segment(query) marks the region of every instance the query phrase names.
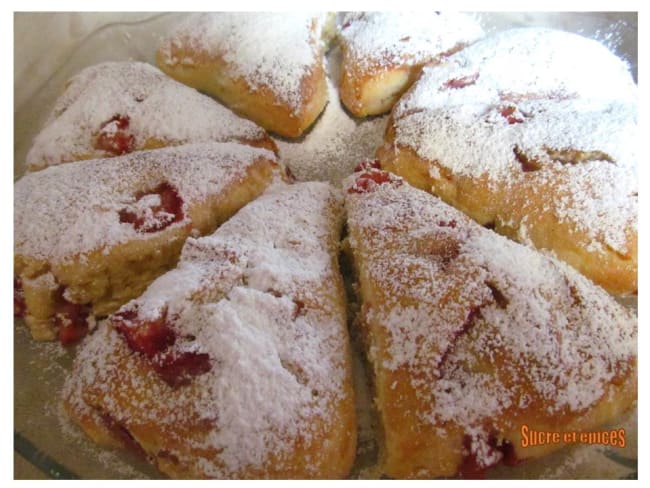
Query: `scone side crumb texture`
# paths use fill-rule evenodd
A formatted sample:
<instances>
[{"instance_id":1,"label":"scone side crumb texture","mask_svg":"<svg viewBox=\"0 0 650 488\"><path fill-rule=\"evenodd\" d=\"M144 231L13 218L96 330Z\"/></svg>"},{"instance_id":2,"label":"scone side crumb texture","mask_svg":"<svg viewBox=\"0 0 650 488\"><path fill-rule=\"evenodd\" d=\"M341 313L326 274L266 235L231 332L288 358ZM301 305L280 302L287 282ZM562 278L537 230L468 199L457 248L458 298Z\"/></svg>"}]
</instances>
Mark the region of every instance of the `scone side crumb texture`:
<instances>
[{"instance_id":1,"label":"scone side crumb texture","mask_svg":"<svg viewBox=\"0 0 650 488\"><path fill-rule=\"evenodd\" d=\"M326 25L328 17L326 13L294 12L221 12L189 15L162 44L159 52L164 63L171 66L178 64L192 65L192 59L177 59L172 53L172 46L185 47L199 53L222 57L234 78L243 77L252 90L264 86L270 88L276 97L296 111L305 104L302 82L303 78L310 73L318 59L322 59L321 31Z\"/></svg>"},{"instance_id":2,"label":"scone side crumb texture","mask_svg":"<svg viewBox=\"0 0 650 488\"><path fill-rule=\"evenodd\" d=\"M16 183L14 189L14 254L36 259L45 259L61 263L68 262L92 251L133 240L147 239L156 234L138 232L132 224L120 222L119 211L135 203L135 193L142 191L149 191L164 181L175 188L184 203L183 208L217 194L228 185L243 178L247 168L260 158L276 161L275 155L269 151L235 143L213 143L181 146L134 153L122 157L82 161L48 168L39 172L27 174ZM168 227L188 225L187 212L184 218Z\"/></svg>"},{"instance_id":3,"label":"scone side crumb texture","mask_svg":"<svg viewBox=\"0 0 650 488\"><path fill-rule=\"evenodd\" d=\"M478 22L470 16L462 13L425 11L426 12L362 12L348 13L342 17L340 35L344 43L351 69L357 70L361 73L367 73L377 69L393 67L406 64L415 65L429 61L460 44L468 44L483 36L483 31Z\"/></svg>"},{"instance_id":4,"label":"scone side crumb texture","mask_svg":"<svg viewBox=\"0 0 650 488\"><path fill-rule=\"evenodd\" d=\"M121 311L135 310L139 319L173 317L173 328L179 336L194 338L179 345L179 350L209 353L212 370L195 377L189 385L172 389L145 368L110 326L89 338L80 351L63 393L70 409L76 417L92 407L108 414L131 432L135 439L155 456L163 450L192 476L224 478L253 477L345 477L354 457L354 416L343 297L338 270L334 266L342 218L342 200L338 192L325 183L303 183L290 186L278 184L238 213L211 236L187 240L178 267L155 281L141 297L124 306ZM150 431L149 439L141 439L143 425ZM174 432L191 432L175 439Z\"/></svg>"},{"instance_id":5,"label":"scone side crumb texture","mask_svg":"<svg viewBox=\"0 0 650 488\"><path fill-rule=\"evenodd\" d=\"M552 205L559 221L570 221L591 238L593 248L605 245L625 256L629 252L626 231L636 228L637 201L637 90L626 64L598 42L570 33L537 28L507 30L484 39L453 56L444 64L424 69L421 77L395 107L391 123L396 151L401 147L411 148L422 158L439 164L453 174L478 178L486 176L492 181L516 183L525 176L522 167L527 161L544 168L562 168L566 175ZM585 159L572 164L561 161L581 152Z\"/></svg>"},{"instance_id":6,"label":"scone side crumb texture","mask_svg":"<svg viewBox=\"0 0 650 488\"><path fill-rule=\"evenodd\" d=\"M177 145L189 143L218 142L238 140L261 141L266 137L265 131L252 122L236 115L225 107L195 90L173 80L152 65L140 62L106 62L86 68L73 77L68 83L64 92L56 101L53 109L42 130L35 138L26 160L27 170L37 170L47 166L75 160L111 156L106 152L93 146L97 136L104 126L117 116L128 117L128 133L134 137L134 148L139 149L153 149L152 145Z\"/></svg>"},{"instance_id":7,"label":"scone side crumb texture","mask_svg":"<svg viewBox=\"0 0 650 488\"><path fill-rule=\"evenodd\" d=\"M627 383L634 381L637 344L636 317L601 289L563 263L507 239L481 227L439 199L404 183L400 188L386 183L366 193L348 195L346 202L350 240L362 284L379 294L363 304L363 322L373 324L369 333L387 334L386 342L375 342L369 352L377 373L387 377L400 371L407 375L421 407L418 411L403 413L417 425L439 428L441 438L458 427L471 437L473 453L479 463L489 467L501 455L490 447L491 435L518 430L523 417L559 430L564 423L587 413L596 403L610 401L611 388L624 378Z\"/></svg>"}]
</instances>

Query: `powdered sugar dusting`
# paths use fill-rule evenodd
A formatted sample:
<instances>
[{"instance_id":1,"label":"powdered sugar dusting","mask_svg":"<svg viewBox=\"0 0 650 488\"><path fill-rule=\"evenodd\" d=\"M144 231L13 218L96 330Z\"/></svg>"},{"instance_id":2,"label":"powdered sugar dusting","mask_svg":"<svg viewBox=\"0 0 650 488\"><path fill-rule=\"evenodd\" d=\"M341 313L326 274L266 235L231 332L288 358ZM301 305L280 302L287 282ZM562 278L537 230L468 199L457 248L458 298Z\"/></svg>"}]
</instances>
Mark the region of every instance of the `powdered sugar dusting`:
<instances>
[{"instance_id":1,"label":"powdered sugar dusting","mask_svg":"<svg viewBox=\"0 0 650 488\"><path fill-rule=\"evenodd\" d=\"M275 156L269 151L235 143L216 143L191 145L139 152L117 158L81 161L74 164L51 167L36 173L29 173L16 183L14 189L14 246L15 254L61 262L75 258L79 255L129 241L147 239L151 234L138 232L133 225L120 221L120 211L134 203L138 192L152 190L162 183L167 183L175 188L184 203L184 209L213 195L218 195L226 186L243 180L248 167L261 158L275 161ZM186 211L185 217L170 226L185 226L192 223Z\"/></svg>"},{"instance_id":2,"label":"powdered sugar dusting","mask_svg":"<svg viewBox=\"0 0 650 488\"><path fill-rule=\"evenodd\" d=\"M81 158L109 156L106 152L93 146L100 129L104 134L117 131L116 122L105 124L117 115L129 118L128 131L134 138L136 149L142 149L148 141L170 145L193 143L230 141L239 139L260 140L265 137L265 132L252 122L239 117L228 109L204 95L173 80L151 65L139 62L108 62L86 68L71 79L65 91L57 101L43 129L36 137L26 159L29 169L35 169Z\"/></svg>"},{"instance_id":3,"label":"powdered sugar dusting","mask_svg":"<svg viewBox=\"0 0 650 488\"><path fill-rule=\"evenodd\" d=\"M601 250L606 246L625 255L628 251L628 231L636 227L638 185L636 175L638 154L637 131L636 87L625 63L597 42L572 34L544 29L514 29L486 38L452 57L443 65L424 68L422 77L396 107L394 115L395 145L413 148L421 158L436 162L460 176L480 177L516 188L531 187L531 191L553 180L558 196L548 205L560 222L569 222L590 239L593 250ZM569 164L561 158L563 153L588 155L584 160ZM526 174L521 165L532 160L542 171Z\"/></svg>"},{"instance_id":4,"label":"powdered sugar dusting","mask_svg":"<svg viewBox=\"0 0 650 488\"><path fill-rule=\"evenodd\" d=\"M369 349L377 371L408 370L411 383L421 401L419 410L413 413L421 421L432 425L457 424L477 443L473 452L483 466L492 465L494 450L480 450L481 443L487 443L492 432L513 427L517 417L534 404L544 418L583 412L602 398L611 382L634 373L636 350L636 317L601 289L563 263L524 247L481 227L439 199L405 184L400 186L385 184L367 193L349 194L346 202L350 239L361 282L372 283L373 289L381 290L380 306L368 302L363 321L389 334L385 351L375 344ZM498 375L491 369L498 364Z\"/></svg>"},{"instance_id":5,"label":"powdered sugar dusting","mask_svg":"<svg viewBox=\"0 0 650 488\"><path fill-rule=\"evenodd\" d=\"M304 95L301 88L303 78L313 70L316 63L322 62L321 30L325 23L326 15L307 12L221 12L195 14L188 17L163 44L160 51L167 64L194 64L194 59L178 59L172 53L173 47L188 46L193 50L208 56L222 57L235 77L242 76L253 90L266 86L272 89L274 94L295 110L302 106Z\"/></svg>"},{"instance_id":6,"label":"powdered sugar dusting","mask_svg":"<svg viewBox=\"0 0 650 488\"><path fill-rule=\"evenodd\" d=\"M275 139L281 159L292 172L298 180L305 181L313 180L328 181L338 186L344 178L349 175L356 164L364 159L373 157L375 150L381 143L387 117L382 117L360 121L351 118L341 106L336 88L332 82L328 79L329 102L315 126L298 142Z\"/></svg>"},{"instance_id":7,"label":"powdered sugar dusting","mask_svg":"<svg viewBox=\"0 0 650 488\"><path fill-rule=\"evenodd\" d=\"M202 424L204 434L183 438L182 443L190 449L171 452L180 462L209 477L235 477L264 466L273 455L281 472L297 442L308 446L322 433L320 423L338 422L333 403L345 397L346 359L345 313L333 301L328 283L339 281L332 257L336 251L342 214L342 201L332 187L322 183L278 185L247 206L210 237L187 240L178 268L157 279L141 297L124 306L122 310L134 310L142 320L165 311L178 335L194 339L173 347L210 354L212 370L196 377L184 388L170 388L143 369L118 334L106 326L87 341L77 359L75 369L63 392L76 409L87 408L84 398L96 401L114 418L135 424L155 420L158 428L172 433L175 425ZM144 405L115 400L123 397L122 383L128 388L148 388ZM306 459L306 466L317 466L317 459Z\"/></svg>"},{"instance_id":8,"label":"powdered sugar dusting","mask_svg":"<svg viewBox=\"0 0 650 488\"><path fill-rule=\"evenodd\" d=\"M408 63L416 64L428 61L460 45L470 43L481 37L483 32L479 24L468 15L451 12L423 11L425 12L377 12L347 13L341 20L341 35L355 68L365 71L384 65L390 66Z\"/></svg>"}]
</instances>

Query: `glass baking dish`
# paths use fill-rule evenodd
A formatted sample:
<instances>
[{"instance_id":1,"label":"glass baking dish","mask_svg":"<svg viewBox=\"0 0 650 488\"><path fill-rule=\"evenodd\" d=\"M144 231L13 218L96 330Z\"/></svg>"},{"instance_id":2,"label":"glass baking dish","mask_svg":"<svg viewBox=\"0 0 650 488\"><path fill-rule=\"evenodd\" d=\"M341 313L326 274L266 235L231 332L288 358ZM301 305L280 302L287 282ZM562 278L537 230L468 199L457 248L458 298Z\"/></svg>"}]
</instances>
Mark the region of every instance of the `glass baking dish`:
<instances>
[{"instance_id":1,"label":"glass baking dish","mask_svg":"<svg viewBox=\"0 0 650 488\"><path fill-rule=\"evenodd\" d=\"M60 392L65 376L70 369L75 350L55 343L39 343L31 340L24 324L16 319L14 326L14 451L52 478L121 479L161 478L161 474L145 461L128 452L101 448L92 443L64 414L60 402ZM14 158L14 178L22 174L22 165L33 138L42 126L56 98L62 91L67 80L84 67L103 61L116 60L137 60L154 63L154 54L160 38L184 14L156 14L143 21L107 24L90 33L20 106L15 107ZM582 445L563 450L543 459L513 467L500 466L489 471L488 477L504 479L616 479L637 477L637 412L633 411L610 427L626 429L626 445L624 449L590 445ZM637 13L549 13L491 13L476 14L488 32L518 26L547 26L574 32L600 40L629 63L635 79L637 75ZM358 459L351 477L366 477L372 470L376 457L372 409L362 359L356 355L355 364L359 426ZM355 130L346 136L380 140L383 135L385 116L365 121L354 121ZM290 146L293 153L303 151L306 158L314 149L308 137ZM372 146L357 140L358 146L347 156L355 158ZM337 53L335 48L330 55L330 75L335 83ZM327 129L318 127L337 118L326 113L319 120L313 132ZM14 474L16 479L24 479L30 475L17 468ZM335 100L331 100L328 111L340 110ZM16 44L15 55L19 57L24 46ZM279 140L281 157L287 143ZM320 179L330 179L328 173L314 176ZM627 302L628 306L637 306L634 299Z\"/></svg>"}]
</instances>

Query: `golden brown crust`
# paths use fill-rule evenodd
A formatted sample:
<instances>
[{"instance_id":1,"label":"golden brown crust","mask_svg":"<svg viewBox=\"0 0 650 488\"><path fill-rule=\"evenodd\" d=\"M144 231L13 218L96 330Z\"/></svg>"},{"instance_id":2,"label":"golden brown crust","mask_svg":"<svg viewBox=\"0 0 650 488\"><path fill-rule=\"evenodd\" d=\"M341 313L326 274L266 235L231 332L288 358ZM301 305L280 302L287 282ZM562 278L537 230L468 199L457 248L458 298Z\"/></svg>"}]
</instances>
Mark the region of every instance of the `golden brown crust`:
<instances>
[{"instance_id":1,"label":"golden brown crust","mask_svg":"<svg viewBox=\"0 0 650 488\"><path fill-rule=\"evenodd\" d=\"M320 182L275 187L250 204L210 236L188 242L178 267L158 279L141 297L129 303L89 338L77 357L73 371L63 390L66 411L94 440L102 444L136 448L172 478L232 478L237 479L342 478L348 475L356 455L356 420L343 281L338 269L338 243L343 222L342 201L333 188ZM183 354L186 341L192 342L189 350L209 356L210 367L175 385L156 368L156 356L136 352L124 327L140 327L142 321L161 306L176 340L163 353Z\"/></svg>"},{"instance_id":2,"label":"golden brown crust","mask_svg":"<svg viewBox=\"0 0 650 488\"><path fill-rule=\"evenodd\" d=\"M312 60L303 72L285 73L287 77L299 77L291 83L298 82L298 87L290 90L283 85L279 86L267 80L284 75L264 72L266 67L251 75L241 74L230 59L232 46L227 46L228 39L213 45L201 38L199 31L205 27L209 31L218 28L209 24L208 13L195 21L196 29L187 28L175 38L166 40L158 51L156 57L157 65L171 77L220 100L235 112L255 122L267 130L284 137L297 138L318 118L328 101L328 94L321 41L321 30L324 26L327 35L327 22L323 25L317 19L312 19L308 38L293 40L312 52ZM243 34L256 36L256 42L275 42L271 38L263 39L264 35L254 29ZM209 38L213 33L208 31L204 35ZM269 25L261 25L258 29L266 29ZM271 70L279 70L283 67L274 66ZM211 14L216 16L229 14ZM201 22L208 23L207 28ZM237 19L231 21L236 25ZM236 60L243 63L247 60ZM285 53L288 57L293 53Z\"/></svg>"},{"instance_id":3,"label":"golden brown crust","mask_svg":"<svg viewBox=\"0 0 650 488\"><path fill-rule=\"evenodd\" d=\"M616 419L636 403L637 387L635 318L605 293L570 268L490 232L432 196L415 189L397 179L380 178L374 169L376 186L353 185L347 199L349 242L358 279L362 307L358 318L373 373L374 391L382 428L381 466L385 475L395 478L425 478L475 475L499 461L516 462L543 456L564 446L564 442L533 447L523 447L521 427L547 432L592 431ZM600 329L602 323L609 324L607 331ZM573 351L564 356L557 350Z\"/></svg>"},{"instance_id":4,"label":"golden brown crust","mask_svg":"<svg viewBox=\"0 0 650 488\"><path fill-rule=\"evenodd\" d=\"M74 161L110 157L138 151L205 142L235 142L268 149L277 154L277 147L265 131L251 122L237 116L225 107L168 77L151 65L138 62L108 62L88 67L69 80L63 92L57 99L47 122L35 139L26 159L27 171L37 171L53 165Z\"/></svg>"},{"instance_id":5,"label":"golden brown crust","mask_svg":"<svg viewBox=\"0 0 650 488\"><path fill-rule=\"evenodd\" d=\"M226 65L222 59L200 53L186 52L179 48L173 51L174 56L189 57L194 60L191 65L179 64L172 66L165 63L163 56L159 53L157 57L157 64L166 74L183 83L193 87L218 99L238 114L255 122L265 129L281 136L293 138L299 137L314 122L325 106L328 100L325 74L321 62L316 65L311 73L301 81L301 93L306 102L296 111L284 104L272 90L263 86L254 90L243 77L231 78L224 69Z\"/></svg>"},{"instance_id":6,"label":"golden brown crust","mask_svg":"<svg viewBox=\"0 0 650 488\"><path fill-rule=\"evenodd\" d=\"M262 153L253 161L246 162L239 177L223 175L224 179L220 182L221 191L209 195L203 200L190 202L185 209L185 225L173 226L126 241L88 251L81 251L64 256L46 258L17 250L14 256L14 274L21 284L26 308L24 319L34 338L40 340L53 340L57 334L56 315L66 303L84 305L92 316L102 317L111 313L131 299L141 294L153 280L176 265L183 244L190 235L204 235L212 232L247 203L261 194L277 174L278 165L275 160L264 156L272 153ZM160 176L154 173L146 177L141 190L147 190ZM83 167L89 172L102 169L100 164L94 167ZM220 165L219 161L206 159L205 165ZM27 202L19 200L18 213ZM119 205L119 202L103 202L103 205ZM80 225L79 232L88 232ZM119 158L126 162L131 156ZM27 239L38 239L37 235ZM58 228L57 233L66 231ZM20 227L20 235L24 237Z\"/></svg>"},{"instance_id":7,"label":"golden brown crust","mask_svg":"<svg viewBox=\"0 0 650 488\"><path fill-rule=\"evenodd\" d=\"M592 237L581 231L574 222L557 219L558 211L553 209L563 196L570 199L572 195L563 195L563 182L571 176L562 168L548 168L543 172L518 172L507 178L495 181L487 175L480 178L453 173L441 164L419 157L412 148L394 144L394 129L387 129L386 143L377 150L377 157L381 162L383 168L401 176L414 186L437 195L449 204L464 212L482 225L493 228L497 232L517 241L530 243L539 249L552 250L557 256L612 293L617 294L637 293L637 233L633 227L628 228L625 241L627 252L623 254L605 246L603 250L591 248ZM548 195L556 197L549 200Z\"/></svg>"}]
</instances>

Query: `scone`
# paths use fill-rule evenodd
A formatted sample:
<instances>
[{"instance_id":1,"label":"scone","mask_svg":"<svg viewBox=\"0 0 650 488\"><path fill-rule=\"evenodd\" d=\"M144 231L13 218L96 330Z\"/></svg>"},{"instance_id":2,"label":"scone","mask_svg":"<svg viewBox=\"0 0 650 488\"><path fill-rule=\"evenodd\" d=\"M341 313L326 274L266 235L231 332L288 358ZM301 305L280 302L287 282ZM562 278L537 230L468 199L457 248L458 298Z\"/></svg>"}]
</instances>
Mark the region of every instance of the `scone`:
<instances>
[{"instance_id":1,"label":"scone","mask_svg":"<svg viewBox=\"0 0 650 488\"><path fill-rule=\"evenodd\" d=\"M486 229L432 195L411 186L395 175L375 169L366 169L349 182L346 201L349 246L357 274L361 305L358 321L373 373L375 398L383 432L383 454L380 461L384 473L392 478L475 477L500 461L511 463L542 456L567 444L564 433L597 431L601 425L612 422L635 403L637 394L636 343L636 317L604 291L564 263ZM560 442L526 447L525 432L559 432Z\"/></svg>"},{"instance_id":2,"label":"scone","mask_svg":"<svg viewBox=\"0 0 650 488\"><path fill-rule=\"evenodd\" d=\"M24 176L14 186L14 265L15 311L24 316L34 338L48 340L58 337L65 343L71 342L83 335L95 316L105 316L141 293L152 280L176 265L185 238L209 233L264 190L280 172L275 155L268 150L235 143L213 143L175 147L139 152L106 160L90 160L55 166Z\"/></svg>"},{"instance_id":3,"label":"scone","mask_svg":"<svg viewBox=\"0 0 650 488\"><path fill-rule=\"evenodd\" d=\"M153 66L142 62L107 62L86 68L70 79L64 92L56 101L53 109L41 132L36 136L26 158L27 171L39 170L51 165L86 159L105 158L140 150L194 143L237 141L277 152L275 145L265 131L251 121L243 119L210 98L171 79Z\"/></svg>"},{"instance_id":4,"label":"scone","mask_svg":"<svg viewBox=\"0 0 650 488\"><path fill-rule=\"evenodd\" d=\"M266 129L284 137L298 137L314 122L327 103L327 93L323 36L328 36L330 15L304 12L220 12L194 14L185 19L169 37L163 41L157 55L157 62L161 69L172 77L219 99L236 112L254 121Z\"/></svg>"},{"instance_id":5,"label":"scone","mask_svg":"<svg viewBox=\"0 0 650 488\"><path fill-rule=\"evenodd\" d=\"M515 240L548 250L612 293L629 294L637 291L637 90L626 64L597 42L566 32L534 28L506 31L484 39L449 58L445 64L424 68L420 78L394 108L383 145L377 152L383 168L405 177L413 186L430 191L479 222Z\"/></svg>"},{"instance_id":6,"label":"scone","mask_svg":"<svg viewBox=\"0 0 650 488\"><path fill-rule=\"evenodd\" d=\"M342 57L341 75L339 85L341 101L353 115L360 117L388 112L405 91L410 87L419 74L423 65L430 63L436 63L480 38L483 32L478 22L466 14L426 11L422 12L363 12L346 14L343 18L340 33Z\"/></svg>"},{"instance_id":7,"label":"scone","mask_svg":"<svg viewBox=\"0 0 650 488\"><path fill-rule=\"evenodd\" d=\"M154 281L143 295L124 306L105 323L82 346L64 390L65 408L93 439L101 444L131 446L148 457L163 472L173 478L338 478L347 476L355 456L356 431L344 289L337 262L343 217L341 194L326 183L312 183L276 186L245 207L210 236L186 241L178 267Z\"/></svg>"}]
</instances>

